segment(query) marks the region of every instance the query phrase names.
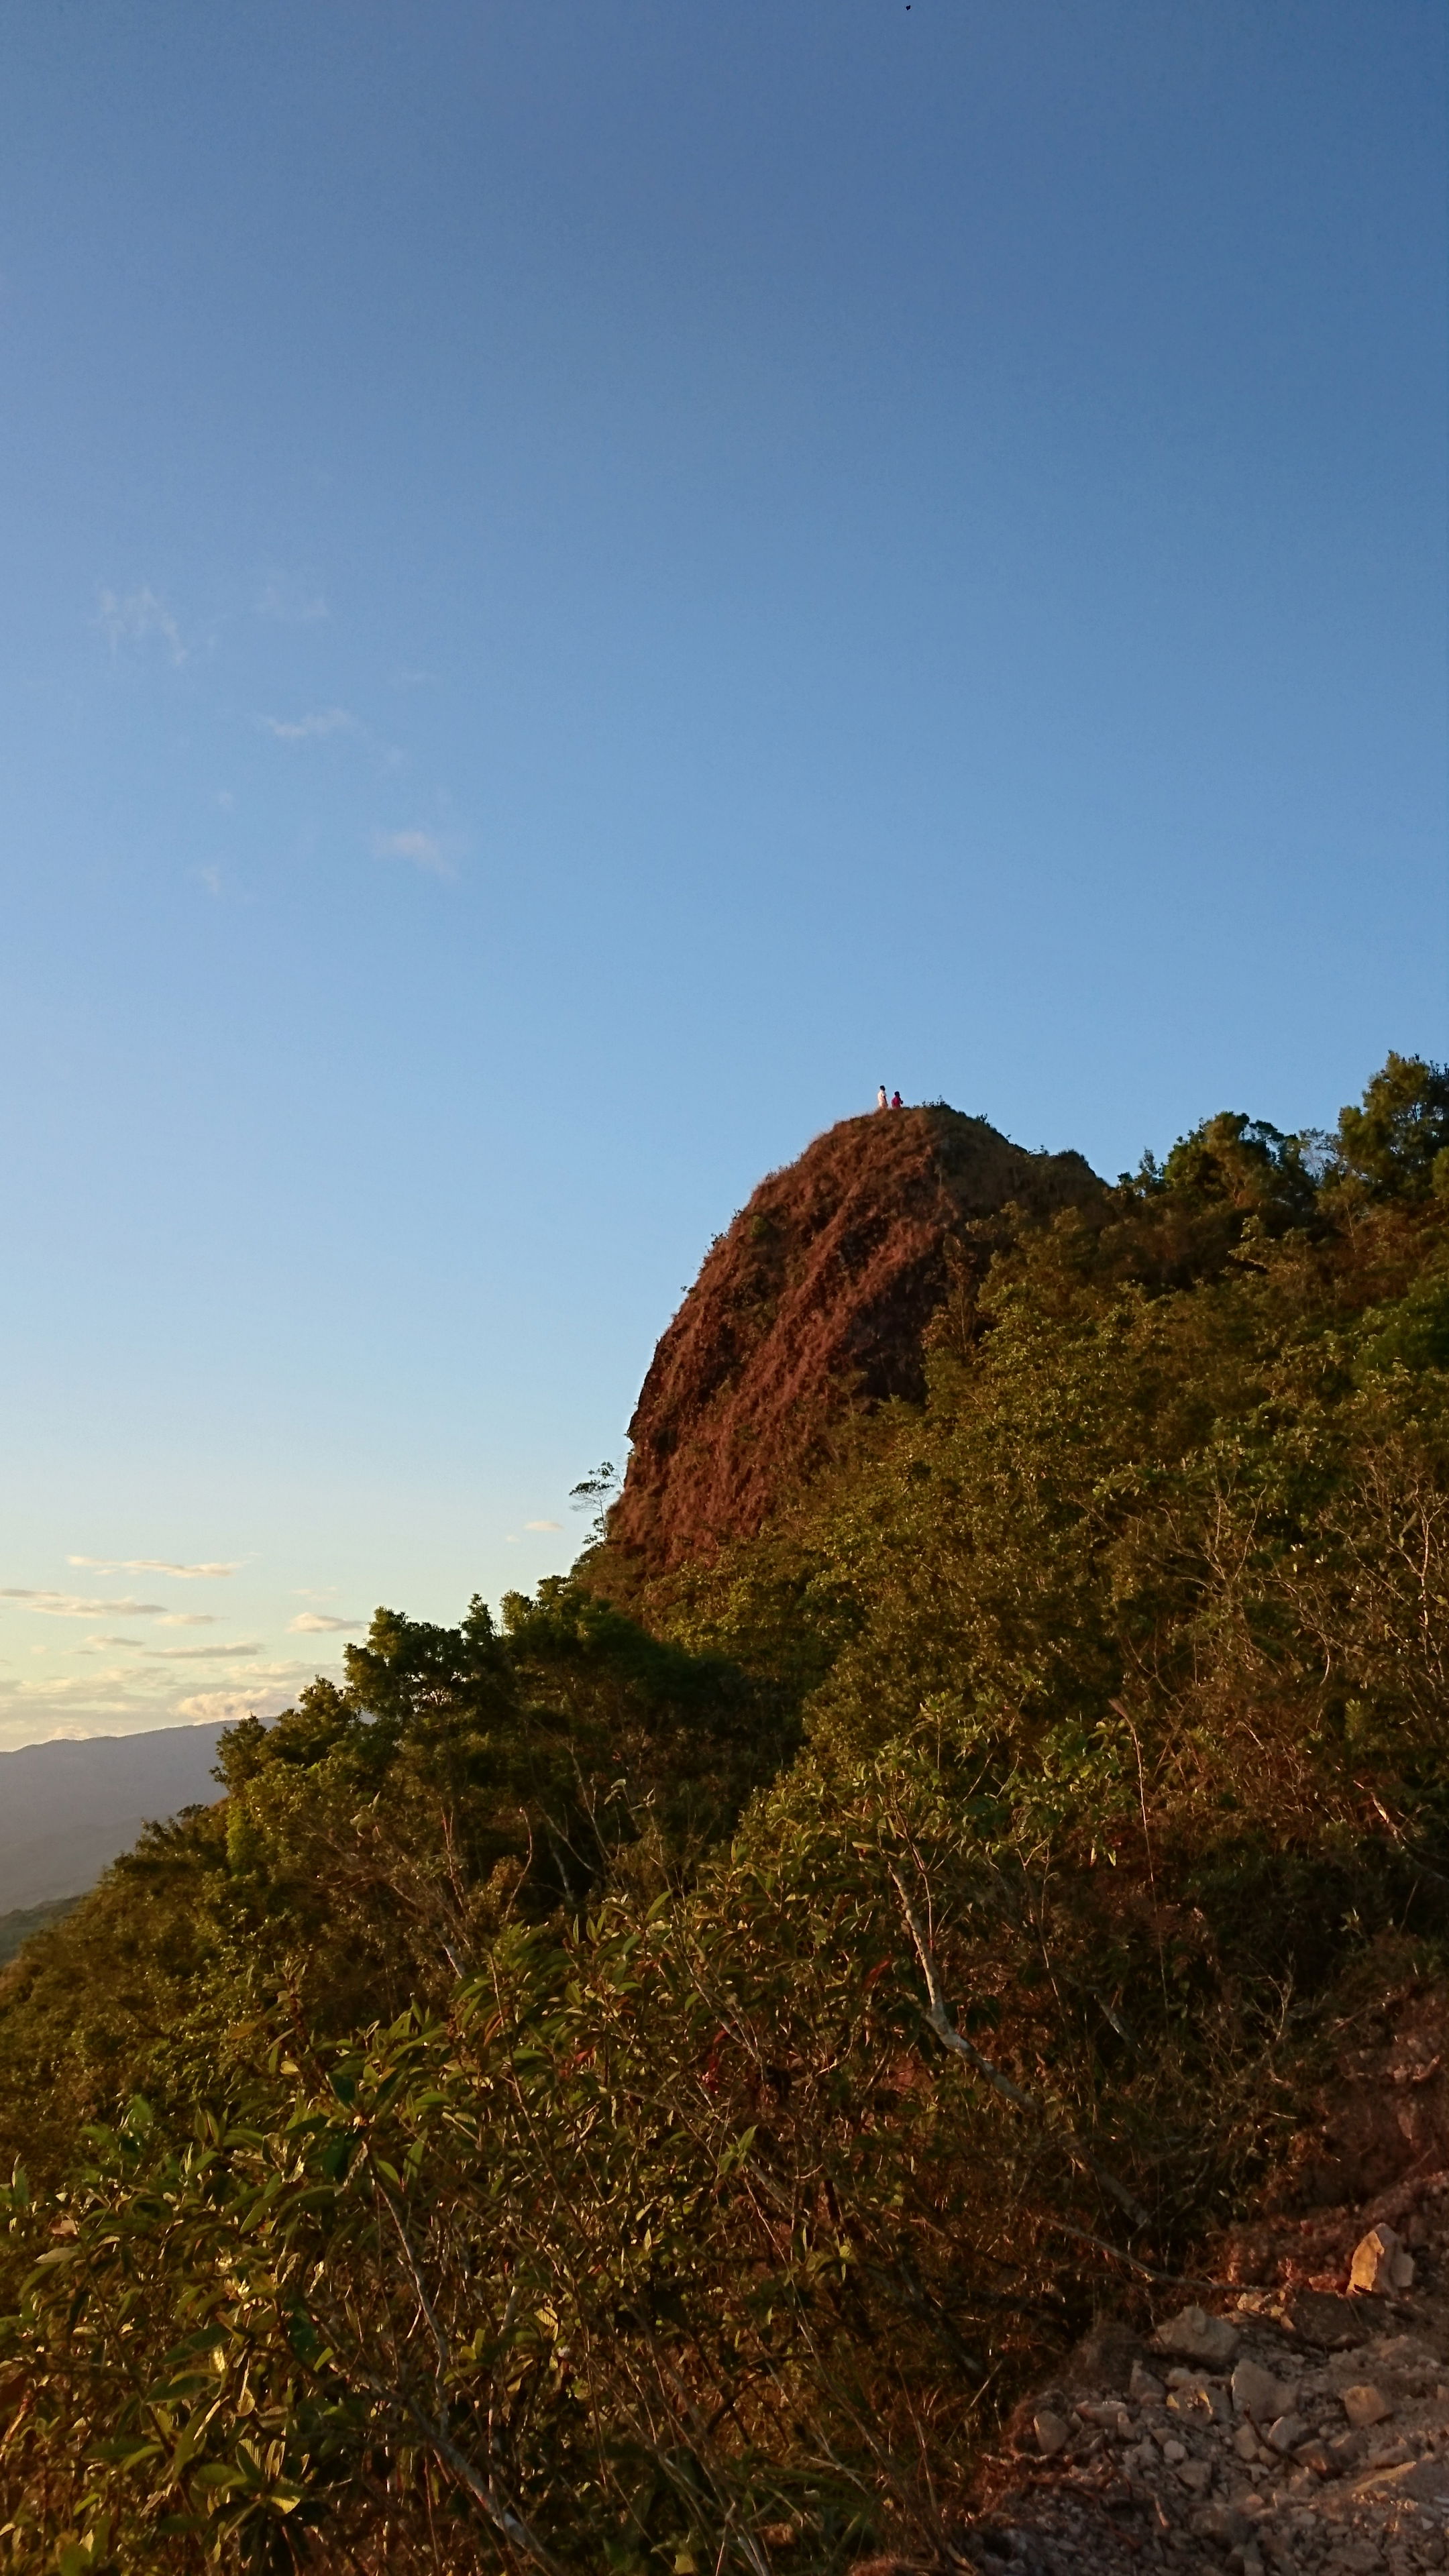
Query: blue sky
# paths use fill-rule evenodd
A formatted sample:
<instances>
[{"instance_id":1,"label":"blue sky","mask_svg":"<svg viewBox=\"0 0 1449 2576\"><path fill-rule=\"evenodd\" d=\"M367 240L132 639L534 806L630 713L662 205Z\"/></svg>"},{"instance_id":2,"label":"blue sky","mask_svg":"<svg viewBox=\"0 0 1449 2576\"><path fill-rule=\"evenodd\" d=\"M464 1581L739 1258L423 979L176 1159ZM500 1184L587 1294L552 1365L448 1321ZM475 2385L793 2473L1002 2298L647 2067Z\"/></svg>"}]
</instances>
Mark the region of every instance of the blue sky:
<instances>
[{"instance_id":1,"label":"blue sky","mask_svg":"<svg viewBox=\"0 0 1449 2576\"><path fill-rule=\"evenodd\" d=\"M1110 1174L1218 1107L1326 1124L1392 1047L1445 1054L1445 22L1432 0L891 0L414 0L38 9L7 0L0 114L0 544L5 904L0 973L6 1257L1 1269L0 1744L279 1706L380 1600L435 1618L566 1565L580 1538L567 1489L622 1437L650 1351L705 1247L760 1176L887 1083L988 1115L1024 1144L1077 1145Z\"/></svg>"}]
</instances>

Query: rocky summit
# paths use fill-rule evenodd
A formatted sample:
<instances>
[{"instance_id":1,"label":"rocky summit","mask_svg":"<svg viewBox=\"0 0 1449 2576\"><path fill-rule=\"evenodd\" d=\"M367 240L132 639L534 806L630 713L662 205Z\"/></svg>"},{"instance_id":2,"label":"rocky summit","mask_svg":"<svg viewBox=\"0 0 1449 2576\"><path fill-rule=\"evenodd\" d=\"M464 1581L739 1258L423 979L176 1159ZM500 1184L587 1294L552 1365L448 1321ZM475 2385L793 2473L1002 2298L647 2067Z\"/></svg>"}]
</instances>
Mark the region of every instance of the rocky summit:
<instances>
[{"instance_id":1,"label":"rocky summit","mask_svg":"<svg viewBox=\"0 0 1449 2576\"><path fill-rule=\"evenodd\" d=\"M825 1131L796 1161L766 1178L709 1251L694 1285L658 1345L629 1429L633 1453L610 1531L615 1546L655 1574L756 1532L779 1497L795 1489L828 1452L832 1429L854 1408L924 1393L923 1342L945 1300L968 1291L1024 1220L1037 1222L1068 1206L1100 1202L1103 1186L1079 1153L1032 1153L1013 1144L985 1121L940 1104L851 1118Z\"/></svg>"}]
</instances>

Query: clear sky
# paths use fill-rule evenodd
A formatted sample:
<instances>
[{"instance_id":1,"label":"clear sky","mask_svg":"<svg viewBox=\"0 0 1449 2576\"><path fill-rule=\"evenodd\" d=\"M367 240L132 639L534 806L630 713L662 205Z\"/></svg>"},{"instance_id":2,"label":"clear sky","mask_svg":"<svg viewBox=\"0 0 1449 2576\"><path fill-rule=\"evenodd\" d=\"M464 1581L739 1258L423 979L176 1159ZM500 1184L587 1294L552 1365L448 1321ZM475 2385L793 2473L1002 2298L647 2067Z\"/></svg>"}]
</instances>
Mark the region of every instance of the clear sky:
<instances>
[{"instance_id":1,"label":"clear sky","mask_svg":"<svg viewBox=\"0 0 1449 2576\"><path fill-rule=\"evenodd\" d=\"M0 5L0 563L4 1256L0 1269L0 1744L279 1706L380 1600L437 1619L566 1565L581 1538L567 1489L622 1439L649 1353L703 1250L760 1176L887 1082L1118 1170L1217 1108L1325 1125L1392 1047L1444 1056L1449 929L1445 865L1445 19L1430 0L237 0L107 0L106 8Z\"/></svg>"}]
</instances>

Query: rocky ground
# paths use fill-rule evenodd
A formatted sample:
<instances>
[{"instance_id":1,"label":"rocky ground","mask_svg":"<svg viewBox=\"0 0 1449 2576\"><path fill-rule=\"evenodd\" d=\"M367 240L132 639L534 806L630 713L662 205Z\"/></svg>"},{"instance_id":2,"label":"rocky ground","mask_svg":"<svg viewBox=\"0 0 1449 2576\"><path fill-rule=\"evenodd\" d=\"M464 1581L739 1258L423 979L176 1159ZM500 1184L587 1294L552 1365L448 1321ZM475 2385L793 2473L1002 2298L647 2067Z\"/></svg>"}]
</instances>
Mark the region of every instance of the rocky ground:
<instances>
[{"instance_id":1,"label":"rocky ground","mask_svg":"<svg viewBox=\"0 0 1449 2576\"><path fill-rule=\"evenodd\" d=\"M1092 2576L1135 2568L1234 2570L1234 2576L1363 2576L1445 2566L1449 2536L1449 2172L1361 2210L1336 2263L1294 2286L1236 2286L1252 2243L1226 2249L1223 2282L1201 2288L1192 2304L1164 2302L1155 2331L1106 2326L1077 2349L1061 2378L1018 2409L983 2484L983 2506L960 2551L988 2576ZM1327 2255L1329 2247L1305 2227L1306 2252Z\"/></svg>"}]
</instances>

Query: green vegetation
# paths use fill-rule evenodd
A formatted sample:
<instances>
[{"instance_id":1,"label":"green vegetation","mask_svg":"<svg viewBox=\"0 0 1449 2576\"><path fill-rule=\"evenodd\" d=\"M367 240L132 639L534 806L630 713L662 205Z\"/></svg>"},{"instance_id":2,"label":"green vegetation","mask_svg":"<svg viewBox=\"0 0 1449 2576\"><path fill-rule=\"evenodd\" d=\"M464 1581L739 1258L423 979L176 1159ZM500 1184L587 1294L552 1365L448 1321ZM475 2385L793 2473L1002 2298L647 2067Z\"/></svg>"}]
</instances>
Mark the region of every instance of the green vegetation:
<instances>
[{"instance_id":1,"label":"green vegetation","mask_svg":"<svg viewBox=\"0 0 1449 2576\"><path fill-rule=\"evenodd\" d=\"M729 1557L643 1587L602 1531L571 1578L444 1631L380 1612L341 1689L318 1682L280 1722L226 1739L224 1801L148 1836L79 1907L28 1945L0 1994L0 2121L14 2157L0 2334L0 2565L53 2572L162 2569L827 2571L874 2545L937 2550L968 2492L973 2442L1030 2374L1134 2283L1181 2268L1284 2158L1336 1999L1383 1963L1438 1962L1449 1927L1449 1075L1394 1056L1329 1144L1222 1115L1116 1189L1102 1215L1029 1231L936 1318L926 1402L860 1420L829 1470Z\"/></svg>"},{"instance_id":2,"label":"green vegetation","mask_svg":"<svg viewBox=\"0 0 1449 2576\"><path fill-rule=\"evenodd\" d=\"M71 1912L80 1900L77 1896L45 1901L32 1906L12 1909L0 1915L0 1965L8 1963L37 1932Z\"/></svg>"}]
</instances>

